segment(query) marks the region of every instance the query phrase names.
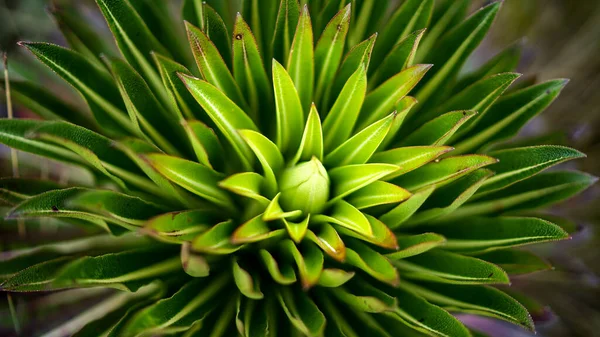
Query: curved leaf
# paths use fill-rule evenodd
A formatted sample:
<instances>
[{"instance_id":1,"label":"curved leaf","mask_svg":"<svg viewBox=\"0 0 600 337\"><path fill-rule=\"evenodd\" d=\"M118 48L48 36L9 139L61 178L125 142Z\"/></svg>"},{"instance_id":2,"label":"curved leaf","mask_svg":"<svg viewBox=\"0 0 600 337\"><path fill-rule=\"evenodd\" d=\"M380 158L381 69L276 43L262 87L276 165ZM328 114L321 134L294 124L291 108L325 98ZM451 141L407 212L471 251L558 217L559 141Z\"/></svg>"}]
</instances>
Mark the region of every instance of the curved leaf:
<instances>
[{"instance_id":1,"label":"curved leaf","mask_svg":"<svg viewBox=\"0 0 600 337\"><path fill-rule=\"evenodd\" d=\"M253 119L258 124L270 112L268 107L272 107L272 95L268 76L263 64L263 60L258 48L257 42L250 28L238 12L233 35L234 36L233 45L233 70L235 79L250 106L250 112Z\"/></svg>"},{"instance_id":2,"label":"curved leaf","mask_svg":"<svg viewBox=\"0 0 600 337\"><path fill-rule=\"evenodd\" d=\"M282 153L286 154L295 152L300 144L302 136L302 130L298 126L305 125L304 114L301 102L292 79L283 66L278 61L273 61L273 83L275 95L277 128L276 126L276 143Z\"/></svg>"},{"instance_id":3,"label":"curved leaf","mask_svg":"<svg viewBox=\"0 0 600 337\"><path fill-rule=\"evenodd\" d=\"M327 115L323 123L324 145L324 150L327 153L341 144L351 135L354 124L358 116L365 97L367 84L366 71L364 67L360 66L349 78L343 87L333 106Z\"/></svg>"},{"instance_id":4,"label":"curved leaf","mask_svg":"<svg viewBox=\"0 0 600 337\"><path fill-rule=\"evenodd\" d=\"M486 251L529 244L540 242L559 240L567 238L569 235L560 227L542 219L518 217L502 217L486 218L477 217L471 218L461 219L459 223L453 223L452 225L426 226L423 230L433 231L445 236L448 239L444 249L456 251Z\"/></svg>"},{"instance_id":5,"label":"curved leaf","mask_svg":"<svg viewBox=\"0 0 600 337\"><path fill-rule=\"evenodd\" d=\"M293 42L290 49L290 53L287 64L287 69L297 90L303 109L307 111L313 100L312 96L313 94L315 67L313 44L313 33L311 19L308 10L308 6L304 5L299 18L295 33Z\"/></svg>"},{"instance_id":6,"label":"curved leaf","mask_svg":"<svg viewBox=\"0 0 600 337\"><path fill-rule=\"evenodd\" d=\"M341 61L347 34L349 28L351 13L351 5L349 4L342 9L330 20L320 36L317 42L314 53L315 74L316 81L315 94L316 96L315 101L320 103L320 97L331 84Z\"/></svg>"},{"instance_id":7,"label":"curved leaf","mask_svg":"<svg viewBox=\"0 0 600 337\"><path fill-rule=\"evenodd\" d=\"M253 155L250 150L237 131L241 129L257 130L257 128L251 119L246 115L244 111L240 108L221 91L207 82L188 76L180 74L180 77L186 85L191 93L204 109L220 131L225 137L234 149L244 167L249 170L252 166Z\"/></svg>"},{"instance_id":8,"label":"curved leaf","mask_svg":"<svg viewBox=\"0 0 600 337\"><path fill-rule=\"evenodd\" d=\"M497 266L479 259L448 252L437 250L433 250L422 254L407 258L393 261L394 265L403 271L402 275L408 278L435 282L457 284L509 284L509 279L505 272Z\"/></svg>"},{"instance_id":9,"label":"curved leaf","mask_svg":"<svg viewBox=\"0 0 600 337\"><path fill-rule=\"evenodd\" d=\"M340 166L356 164L363 164L367 162L379 147L387 135L389 130L397 115L395 112L390 115L374 123L349 139L325 156L324 165L328 167Z\"/></svg>"},{"instance_id":10,"label":"curved leaf","mask_svg":"<svg viewBox=\"0 0 600 337\"><path fill-rule=\"evenodd\" d=\"M400 286L408 291L412 292L436 304L442 305L451 311L482 315L505 320L522 326L530 330L534 329L533 321L526 308L517 301L500 290L491 287L483 286L466 286L432 283L421 283L417 285L407 282L403 282Z\"/></svg>"}]
</instances>

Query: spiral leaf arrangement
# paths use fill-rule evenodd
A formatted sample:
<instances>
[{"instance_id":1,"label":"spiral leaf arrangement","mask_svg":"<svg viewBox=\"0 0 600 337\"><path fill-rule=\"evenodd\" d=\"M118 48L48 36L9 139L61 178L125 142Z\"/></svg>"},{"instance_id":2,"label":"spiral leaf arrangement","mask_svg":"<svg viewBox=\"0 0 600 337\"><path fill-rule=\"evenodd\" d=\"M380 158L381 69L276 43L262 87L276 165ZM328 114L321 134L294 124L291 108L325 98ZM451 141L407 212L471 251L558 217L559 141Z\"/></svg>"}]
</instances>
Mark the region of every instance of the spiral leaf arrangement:
<instances>
[{"instance_id":1,"label":"spiral leaf arrangement","mask_svg":"<svg viewBox=\"0 0 600 337\"><path fill-rule=\"evenodd\" d=\"M11 293L60 291L59 297L95 303L44 336L326 336L472 336L472 332L450 313L466 313L495 317L533 330L533 322L525 306L494 285L509 284L509 276L550 268L544 260L516 246L568 238L569 226L536 210L573 196L591 185L596 178L576 171L541 171L584 154L563 146L539 145L540 139L509 141L528 121L549 106L567 82L562 79L536 84L516 81L521 74L513 72L519 58L518 46L512 46L473 72L460 72L468 57L484 38L501 5L494 2L467 17L468 0L407 0L396 6L390 1L309 0L184 1L181 20L171 20L165 2L146 0L96 0L121 54L114 57L107 42L71 8L55 7L51 12L72 49L46 43L19 43L81 94L89 109L72 106L34 81L11 78L5 91L44 120L0 119L0 143L87 170L94 176L90 184L16 177L0 179L0 201L7 207L2 230L16 240L0 254L0 290ZM28 237L35 236L39 217L59 218L61 230L71 234L50 241L28 240L16 234L15 218L24 225ZM44 302L50 312L58 310L58 296Z\"/></svg>"}]
</instances>

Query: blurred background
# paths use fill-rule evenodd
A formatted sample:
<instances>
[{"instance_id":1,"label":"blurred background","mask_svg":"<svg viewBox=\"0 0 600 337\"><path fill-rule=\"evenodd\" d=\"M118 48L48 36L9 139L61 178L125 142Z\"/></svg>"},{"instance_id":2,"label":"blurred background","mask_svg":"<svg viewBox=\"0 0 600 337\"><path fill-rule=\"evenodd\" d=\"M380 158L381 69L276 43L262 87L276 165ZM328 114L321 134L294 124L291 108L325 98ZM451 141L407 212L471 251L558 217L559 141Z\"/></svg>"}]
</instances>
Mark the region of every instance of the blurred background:
<instances>
[{"instance_id":1,"label":"blurred background","mask_svg":"<svg viewBox=\"0 0 600 337\"><path fill-rule=\"evenodd\" d=\"M518 71L523 73L522 81L535 82L556 78L570 78L571 81L558 100L543 114L531 122L519 137L547 137L551 143L572 146L588 154L588 158L570 164L597 176L600 172L600 94L600 0L504 0L503 7L491 33L468 62L466 70L476 67L507 47L517 45L522 49L522 58ZM537 326L537 336L600 336L600 207L594 207L600 193L600 186L594 186L582 195L551 210L553 214L566 215L576 229L572 239L556 244L539 246L534 249L554 265L555 270L514 278L512 287L533 295L537 302L529 303ZM50 89L62 97L75 97L68 86L55 85L63 81L50 81L55 76L22 52L16 43L21 40L50 41L63 45L67 43L48 13L66 3L80 5L85 20L92 23L101 35L110 35L93 2L89 0L56 0L51 7L48 0L0 0L0 50L8 52L10 60L18 59L11 70L39 80L42 84L53 83ZM531 334L500 322L472 317L460 317L467 323L493 336L531 336ZM39 164L39 160L20 155L23 173L49 171L46 165L57 165L52 163ZM10 175L10 163L6 159L7 148L0 148L0 176ZM473 0L473 8L479 7L492 1ZM16 110L14 114L25 117L30 116L26 110ZM5 104L2 100L0 116L6 116ZM178 0L164 0L172 3L174 9L178 8ZM72 104L83 103L74 98Z\"/></svg>"}]
</instances>

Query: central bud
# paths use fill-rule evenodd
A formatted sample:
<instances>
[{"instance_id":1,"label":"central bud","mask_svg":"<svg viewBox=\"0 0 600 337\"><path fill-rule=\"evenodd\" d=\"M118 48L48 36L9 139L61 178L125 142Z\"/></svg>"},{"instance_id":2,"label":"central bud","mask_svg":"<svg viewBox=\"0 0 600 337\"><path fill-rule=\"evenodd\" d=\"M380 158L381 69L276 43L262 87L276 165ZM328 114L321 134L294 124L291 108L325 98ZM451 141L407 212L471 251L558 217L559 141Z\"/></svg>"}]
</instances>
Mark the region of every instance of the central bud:
<instances>
[{"instance_id":1,"label":"central bud","mask_svg":"<svg viewBox=\"0 0 600 337\"><path fill-rule=\"evenodd\" d=\"M326 169L315 156L310 161L301 163L286 169L282 174L280 178L279 185L281 194L279 200L283 209L287 211L301 210L305 214L316 214L321 212L324 208L329 198L329 193L330 181Z\"/></svg>"}]
</instances>

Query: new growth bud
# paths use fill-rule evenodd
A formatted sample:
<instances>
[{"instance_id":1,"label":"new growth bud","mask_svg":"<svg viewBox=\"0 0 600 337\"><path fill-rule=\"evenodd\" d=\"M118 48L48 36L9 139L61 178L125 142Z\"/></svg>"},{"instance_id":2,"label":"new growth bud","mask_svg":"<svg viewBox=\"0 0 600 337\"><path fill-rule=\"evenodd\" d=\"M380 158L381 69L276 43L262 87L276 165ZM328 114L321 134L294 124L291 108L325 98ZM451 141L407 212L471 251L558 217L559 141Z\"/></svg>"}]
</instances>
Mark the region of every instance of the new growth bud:
<instances>
[{"instance_id":1,"label":"new growth bud","mask_svg":"<svg viewBox=\"0 0 600 337\"><path fill-rule=\"evenodd\" d=\"M280 199L280 203L283 209L287 211L300 210L305 214L316 214L322 211L326 204L329 198L329 193L330 181L325 168L317 158L313 157L310 161L301 163L293 167L286 169L281 176L279 184L281 194Z\"/></svg>"}]
</instances>

